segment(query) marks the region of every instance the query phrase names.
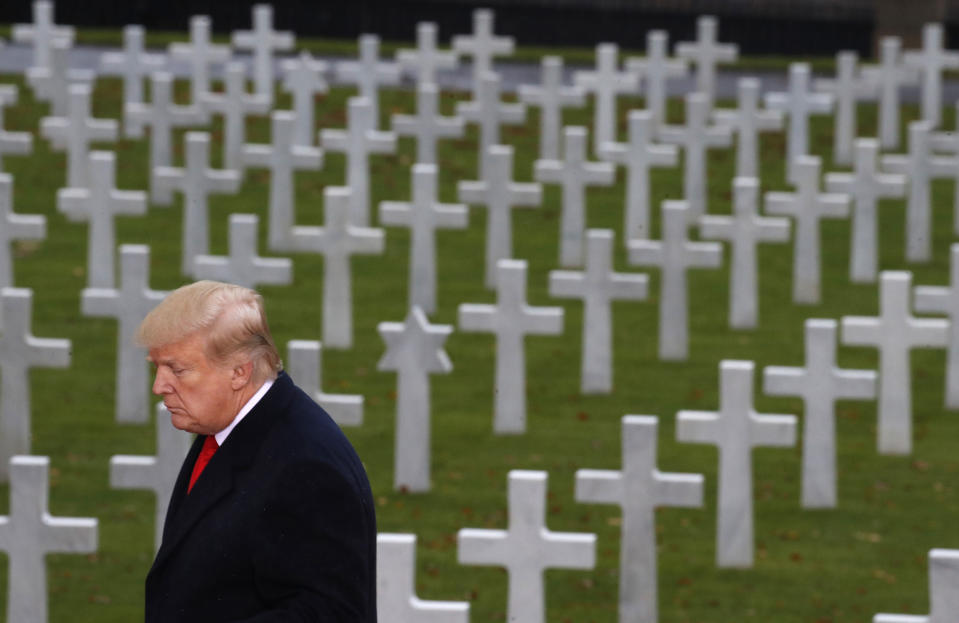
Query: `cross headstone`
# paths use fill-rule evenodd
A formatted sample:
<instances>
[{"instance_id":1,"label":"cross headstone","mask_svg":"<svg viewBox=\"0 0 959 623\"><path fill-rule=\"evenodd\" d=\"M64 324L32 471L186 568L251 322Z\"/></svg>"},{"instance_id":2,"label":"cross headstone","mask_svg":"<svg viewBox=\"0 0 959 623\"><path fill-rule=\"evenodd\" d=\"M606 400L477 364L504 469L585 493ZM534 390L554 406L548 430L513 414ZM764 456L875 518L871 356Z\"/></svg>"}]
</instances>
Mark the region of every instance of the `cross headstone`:
<instances>
[{"instance_id":1,"label":"cross headstone","mask_svg":"<svg viewBox=\"0 0 959 623\"><path fill-rule=\"evenodd\" d=\"M359 227L351 223L350 190L346 188L327 186L324 190L324 226L295 226L291 235L292 246L295 251L324 254L323 298L322 307L322 340L325 347L343 349L352 347L352 298L350 256L354 254L382 254L384 249L384 233L382 229Z\"/></svg>"},{"instance_id":2,"label":"cross headstone","mask_svg":"<svg viewBox=\"0 0 959 623\"><path fill-rule=\"evenodd\" d=\"M112 119L91 119L91 87L84 84L70 85L70 101L68 115L64 117L44 117L41 122L41 132L52 144L54 148L67 151L67 187L78 188L88 187L91 183L89 167L89 150L91 142L102 141L116 141L118 131L117 122Z\"/></svg>"},{"instance_id":3,"label":"cross headstone","mask_svg":"<svg viewBox=\"0 0 959 623\"><path fill-rule=\"evenodd\" d=\"M562 194L559 253L559 264L564 267L573 267L582 265L586 214L586 187L598 185L611 186L615 181L615 171L613 165L607 162L591 162L587 160L587 130L582 127L567 126L564 130L563 161L541 160L535 162L534 178L540 182L560 185Z\"/></svg>"},{"instance_id":4,"label":"cross headstone","mask_svg":"<svg viewBox=\"0 0 959 623\"><path fill-rule=\"evenodd\" d=\"M33 135L29 132L15 132L4 129L4 109L9 102L6 99L0 98L0 173L4 172L3 161L4 156L8 154L19 155L23 155L30 154L33 149Z\"/></svg>"},{"instance_id":5,"label":"cross headstone","mask_svg":"<svg viewBox=\"0 0 959 623\"><path fill-rule=\"evenodd\" d=\"M30 449L31 427L31 411L29 369L35 367L65 368L69 366L71 357L71 342L65 339L34 337L31 333L32 291L28 289L12 288L1 288L0 293L0 317L2 321L2 332L0 336L0 482L7 482L9 461L14 455L28 453Z\"/></svg>"},{"instance_id":6,"label":"cross headstone","mask_svg":"<svg viewBox=\"0 0 959 623\"><path fill-rule=\"evenodd\" d=\"M629 261L630 265L659 266L661 274L660 279L661 289L659 297L659 358L665 360L685 360L688 356L688 329L687 270L691 268L718 268L722 261L722 247L716 242L692 242L688 240L688 208L684 202L669 200L663 202L662 213L662 240L633 240L628 242Z\"/></svg>"},{"instance_id":7,"label":"cross headstone","mask_svg":"<svg viewBox=\"0 0 959 623\"><path fill-rule=\"evenodd\" d=\"M581 369L581 393L611 393L613 385L612 358L613 332L611 304L613 300L645 300L647 296L648 277L643 274L616 273L613 269L613 230L592 230L586 232L586 260L585 271L579 272L555 270L549 273L549 295L555 298L581 298L584 306Z\"/></svg>"},{"instance_id":8,"label":"cross headstone","mask_svg":"<svg viewBox=\"0 0 959 623\"><path fill-rule=\"evenodd\" d=\"M557 160L561 158L559 140L563 109L570 107L582 107L585 103L585 90L575 85L563 86L563 58L558 56L544 56L541 61L541 82L540 86L524 84L518 87L518 98L522 103L540 108L539 158L545 160Z\"/></svg>"},{"instance_id":9,"label":"cross headstone","mask_svg":"<svg viewBox=\"0 0 959 623\"><path fill-rule=\"evenodd\" d=\"M289 285L292 281L292 261L287 258L266 258L257 255L258 229L258 216L253 214L234 214L229 217L229 256L198 255L194 257L193 275L200 279L208 279L231 283L250 288L254 288L261 284L274 285Z\"/></svg>"},{"instance_id":10,"label":"cross headstone","mask_svg":"<svg viewBox=\"0 0 959 623\"><path fill-rule=\"evenodd\" d=\"M438 105L439 89L434 83L421 83L417 88L417 115L393 114L392 119L392 131L399 136L415 136L416 148L416 163L429 164L437 164L436 143L441 138L458 138L463 136L465 126L463 118L459 116L444 116L439 114Z\"/></svg>"},{"instance_id":11,"label":"cross headstone","mask_svg":"<svg viewBox=\"0 0 959 623\"><path fill-rule=\"evenodd\" d=\"M438 172L436 165L428 164L415 164L412 168L412 202L385 201L380 203L379 212L381 225L405 226L410 228L409 297L409 306L417 306L427 313L436 312L436 283L437 268L435 235L438 228L463 229L468 226L468 211L465 205L440 203L437 198Z\"/></svg>"},{"instance_id":12,"label":"cross headstone","mask_svg":"<svg viewBox=\"0 0 959 623\"><path fill-rule=\"evenodd\" d=\"M745 77L737 80L737 109L714 109L713 118L716 123L730 126L735 130L737 146L736 155L736 177L759 177L758 155L759 145L759 131L780 130L783 124L783 113L778 110L762 110L759 104L760 86L759 78Z\"/></svg>"},{"instance_id":13,"label":"cross headstone","mask_svg":"<svg viewBox=\"0 0 959 623\"><path fill-rule=\"evenodd\" d=\"M574 73L574 84L594 95L593 152L599 154L604 143L615 140L616 135L615 127L618 95L622 93L636 93L639 89L639 77L631 72L618 70L618 46L613 43L602 43L596 46L596 66L594 71L578 71Z\"/></svg>"},{"instance_id":14,"label":"cross headstone","mask_svg":"<svg viewBox=\"0 0 959 623\"><path fill-rule=\"evenodd\" d=\"M842 342L846 345L876 347L879 352L878 445L879 454L910 454L912 447L912 412L910 351L915 348L944 348L948 346L949 322L943 319L917 318L910 314L911 273L904 271L883 271L880 275L880 309L878 317L843 316L842 321Z\"/></svg>"},{"instance_id":15,"label":"cross headstone","mask_svg":"<svg viewBox=\"0 0 959 623\"><path fill-rule=\"evenodd\" d=\"M434 22L420 22L417 26L417 48L400 50L396 54L396 60L404 70L415 74L417 84L436 84L436 74L439 69L454 69L458 62L458 55L453 51L442 51L437 48L437 28Z\"/></svg>"},{"instance_id":16,"label":"cross headstone","mask_svg":"<svg viewBox=\"0 0 959 623\"><path fill-rule=\"evenodd\" d=\"M473 101L457 103L457 112L466 122L475 123L479 129L479 144L477 153L479 161L479 178L484 179L486 175L483 155L493 146L500 144L500 124L522 124L525 120L525 106L521 103L503 103L500 98L500 77L492 72L487 72L479 78L480 82L476 97Z\"/></svg>"},{"instance_id":17,"label":"cross headstone","mask_svg":"<svg viewBox=\"0 0 959 623\"><path fill-rule=\"evenodd\" d=\"M211 21L208 16L196 15L190 18L190 43L177 42L169 44L168 48L171 59L186 62L190 67L190 102L195 106L199 107L204 115L203 122L207 121L206 112L203 105L203 95L210 91L210 67L217 63L226 63L230 58L232 53L228 45L211 44Z\"/></svg>"},{"instance_id":18,"label":"cross headstone","mask_svg":"<svg viewBox=\"0 0 959 623\"><path fill-rule=\"evenodd\" d=\"M160 167L154 170L155 182L158 192L164 195L178 190L183 196L183 216L181 270L184 275L192 275L195 256L208 254L209 244L209 219L207 207L209 195L214 194L236 193L240 185L240 177L237 171L229 170L216 170L209 168L209 151L210 137L208 133L200 132L188 132L185 137L186 147L185 166L181 168L169 167Z\"/></svg>"},{"instance_id":19,"label":"cross headstone","mask_svg":"<svg viewBox=\"0 0 959 623\"><path fill-rule=\"evenodd\" d=\"M36 99L50 102L50 115L54 117L63 117L67 115L69 103L69 96L68 89L73 84L93 84L96 76L94 71L83 69L69 69L69 58L71 46L65 42L55 40L50 49L50 67L35 67L27 70L27 79L34 92Z\"/></svg>"},{"instance_id":20,"label":"cross headstone","mask_svg":"<svg viewBox=\"0 0 959 623\"><path fill-rule=\"evenodd\" d=\"M789 69L788 92L767 92L763 98L767 109L783 111L788 118L788 126L786 150L786 158L787 180L792 183L797 183L796 170L796 162L799 157L809 154L809 117L813 114L826 114L832 112L834 100L833 95L826 93L814 93L810 91L810 68L808 63L791 63Z\"/></svg>"},{"instance_id":21,"label":"cross headstone","mask_svg":"<svg viewBox=\"0 0 959 623\"><path fill-rule=\"evenodd\" d=\"M256 93L250 94L246 93L246 77L244 64L239 61L228 62L225 71L224 92L220 93L209 92L202 95L202 103L207 111L222 115L224 136L223 143L223 167L244 173L242 155L246 134L246 115L264 115L270 110L270 101L266 96Z\"/></svg>"},{"instance_id":22,"label":"cross headstone","mask_svg":"<svg viewBox=\"0 0 959 623\"><path fill-rule=\"evenodd\" d=\"M758 270L757 247L760 242L788 242L790 229L788 219L763 217L758 214L759 180L752 177L736 177L734 181L733 215L729 216L709 215L701 217L699 222L701 238L729 241L731 249L731 260L729 298L729 327L739 329L756 328L758 324Z\"/></svg>"},{"instance_id":23,"label":"cross headstone","mask_svg":"<svg viewBox=\"0 0 959 623\"><path fill-rule=\"evenodd\" d=\"M887 614L876 614L871 623L952 623L959 614L959 550L939 549L932 549L929 553L928 569L930 589L930 615L922 616Z\"/></svg>"},{"instance_id":24,"label":"cross headstone","mask_svg":"<svg viewBox=\"0 0 959 623\"><path fill-rule=\"evenodd\" d=\"M0 288L14 286L13 255L12 244L19 240L41 240L46 238L46 219L44 215L22 215L14 213L12 189L13 189L13 177L5 173L0 173Z\"/></svg>"},{"instance_id":25,"label":"cross headstone","mask_svg":"<svg viewBox=\"0 0 959 623\"><path fill-rule=\"evenodd\" d=\"M583 469L576 470L575 499L581 503L615 504L622 508L619 583L619 620L624 622L643 623L656 623L658 619L658 582L655 510L660 507L702 507L704 478L701 474L663 473L657 469L658 421L655 416L626 415L622 419L622 459L623 467L622 471Z\"/></svg>"},{"instance_id":26,"label":"cross headstone","mask_svg":"<svg viewBox=\"0 0 959 623\"><path fill-rule=\"evenodd\" d=\"M645 107L652 116L655 131L666 121L666 107L669 79L685 76L688 70L686 59L680 58L669 58L668 53L668 31L651 30L647 32L646 56L626 59L625 66L627 71L637 74L645 84Z\"/></svg>"},{"instance_id":27,"label":"cross headstone","mask_svg":"<svg viewBox=\"0 0 959 623\"><path fill-rule=\"evenodd\" d=\"M650 235L650 188L649 170L654 167L676 166L678 159L677 147L670 145L659 145L654 143L656 134L654 117L649 110L634 110L629 112L628 121L628 143L607 142L600 153L601 158L621 165L627 170L626 198L623 235L624 241L635 239L647 239Z\"/></svg>"},{"instance_id":28,"label":"cross headstone","mask_svg":"<svg viewBox=\"0 0 959 623\"><path fill-rule=\"evenodd\" d=\"M0 104L9 105L17 104L19 91L18 85L14 84L0 84ZM1 43L0 47L2 47Z\"/></svg>"},{"instance_id":29,"label":"cross headstone","mask_svg":"<svg viewBox=\"0 0 959 623\"><path fill-rule=\"evenodd\" d=\"M793 302L799 304L817 304L821 301L820 284L821 262L820 221L825 218L846 218L849 214L850 197L842 193L820 193L820 158L812 156L801 156L794 162L796 193L774 191L765 193L765 210L768 214L790 216L795 219L795 233L793 283Z\"/></svg>"},{"instance_id":30,"label":"cross headstone","mask_svg":"<svg viewBox=\"0 0 959 623\"><path fill-rule=\"evenodd\" d=\"M499 260L513 258L511 207L538 207L542 200L542 189L539 184L516 182L512 180L513 166L513 147L505 145L494 145L483 157L487 162L485 167L486 177L477 181L458 181L458 196L460 201L474 205L484 205L487 209L487 225L484 282L487 288L494 288L496 280L496 267Z\"/></svg>"},{"instance_id":31,"label":"cross headstone","mask_svg":"<svg viewBox=\"0 0 959 623\"><path fill-rule=\"evenodd\" d=\"M363 395L332 394L323 391L322 387L321 342L312 340L290 340L287 345L288 351L286 366L291 376L296 379L297 385L322 407L339 426L360 426L363 421L363 413L364 399Z\"/></svg>"},{"instance_id":32,"label":"cross headstone","mask_svg":"<svg viewBox=\"0 0 959 623\"><path fill-rule=\"evenodd\" d=\"M885 150L897 149L899 145L900 107L900 91L902 86L915 83L919 78L916 70L906 66L903 62L901 52L901 41L899 37L887 36L880 40L880 61L878 65L864 67L862 71L863 79L874 87L879 101L878 134L881 147Z\"/></svg>"},{"instance_id":33,"label":"cross headstone","mask_svg":"<svg viewBox=\"0 0 959 623\"><path fill-rule=\"evenodd\" d=\"M163 529L168 507L178 475L192 442L191 435L174 427L169 412L161 401L155 408L156 434L156 456L130 455L113 455L110 460L110 487L116 489L132 489L153 491L156 497L154 518L155 526L154 551L158 551L162 540Z\"/></svg>"},{"instance_id":34,"label":"cross headstone","mask_svg":"<svg viewBox=\"0 0 959 623\"><path fill-rule=\"evenodd\" d=\"M351 207L350 220L353 225L365 228L369 223L370 155L375 153L380 154L393 153L396 148L396 136L391 132L383 132L375 130L375 121L373 117L372 106L368 99L360 97L353 97L348 101L347 130L322 129L320 133L320 144L329 152L344 153L347 161L347 185L350 190L349 198Z\"/></svg>"},{"instance_id":35,"label":"cross headstone","mask_svg":"<svg viewBox=\"0 0 959 623\"><path fill-rule=\"evenodd\" d=\"M879 200L883 198L904 197L906 192L906 176L896 174L884 174L878 171L879 142L875 139L865 138L856 140L854 172L850 173L826 173L825 188L830 192L841 192L850 195L853 201L850 261L850 280L859 283L875 283L878 267L878 239L879 235L877 209Z\"/></svg>"},{"instance_id":36,"label":"cross headstone","mask_svg":"<svg viewBox=\"0 0 959 623\"><path fill-rule=\"evenodd\" d=\"M429 373L451 373L452 365L442 345L453 330L450 325L431 325L422 310L413 306L403 323L380 322L377 329L388 348L378 364L378 371L397 371L396 414L396 430L394 460L394 488L423 493L430 489L430 419L431 415Z\"/></svg>"},{"instance_id":37,"label":"cross headstone","mask_svg":"<svg viewBox=\"0 0 959 623\"><path fill-rule=\"evenodd\" d=\"M835 404L838 399L874 399L876 395L876 372L869 370L844 370L836 365L837 321L830 319L806 319L805 324L805 367L766 366L763 373L763 393L774 396L799 396L804 402L801 494L802 507L807 508L835 508L838 502L837 488Z\"/></svg>"},{"instance_id":38,"label":"cross headstone","mask_svg":"<svg viewBox=\"0 0 959 623\"><path fill-rule=\"evenodd\" d=\"M121 245L120 250L120 284L118 288L87 288L82 291L81 310L84 316L112 317L118 319L116 370L116 422L142 423L148 420L148 396L147 389L149 381L148 366L145 360L145 351L135 343L135 336L138 326L149 312L166 296L167 292L149 289L149 247L144 245Z\"/></svg>"},{"instance_id":39,"label":"cross headstone","mask_svg":"<svg viewBox=\"0 0 959 623\"><path fill-rule=\"evenodd\" d=\"M466 55L472 57L472 72L473 76L472 91L474 99L478 99L482 76L493 69L492 61L494 56L514 54L514 39L510 37L498 37L493 34L494 12L489 9L480 8L473 11L473 35L458 35L453 37L451 43L452 50L460 55Z\"/></svg>"},{"instance_id":40,"label":"cross headstone","mask_svg":"<svg viewBox=\"0 0 959 623\"><path fill-rule=\"evenodd\" d=\"M422 600L416 596L415 576L416 536L412 534L400 534L378 533L376 554L377 566L377 589L376 594L378 619L398 623L469 623L469 602Z\"/></svg>"},{"instance_id":41,"label":"cross headstone","mask_svg":"<svg viewBox=\"0 0 959 623\"><path fill-rule=\"evenodd\" d=\"M923 46L919 51L906 51L903 56L904 65L920 72L920 95L921 119L928 122L932 128L938 127L941 120L942 96L942 75L944 71L959 69L959 52L944 49L943 25L939 23L926 23L923 28L922 36Z\"/></svg>"},{"instance_id":42,"label":"cross headstone","mask_svg":"<svg viewBox=\"0 0 959 623\"><path fill-rule=\"evenodd\" d=\"M309 52L303 50L297 59L286 59L281 62L281 68L284 75L282 85L284 90L291 93L295 121L294 136L294 145L300 145L311 146L315 144L314 116L315 98L316 94L328 92L328 85L324 76L328 70L327 62L320 60L315 60Z\"/></svg>"},{"instance_id":43,"label":"cross headstone","mask_svg":"<svg viewBox=\"0 0 959 623\"><path fill-rule=\"evenodd\" d=\"M253 31L240 31L232 33L232 43L235 48L252 50L253 62L254 93L267 99L268 106L272 106L274 90L273 52L277 50L283 51L293 49L295 41L294 33L287 31L279 32L273 30L273 7L268 4L258 4L253 6Z\"/></svg>"},{"instance_id":44,"label":"cross headstone","mask_svg":"<svg viewBox=\"0 0 959 623\"><path fill-rule=\"evenodd\" d=\"M953 243L950 247L950 283L945 286L919 286L915 288L914 306L917 312L943 314L948 315L949 327L945 389L945 407L952 409L959 409L959 244Z\"/></svg>"},{"instance_id":45,"label":"cross headstone","mask_svg":"<svg viewBox=\"0 0 959 623\"><path fill-rule=\"evenodd\" d=\"M275 251L292 251L291 238L294 220L295 170L316 170L321 168L323 163L323 151L315 147L304 145L296 145L294 141L295 117L291 111L273 111L271 118L272 132L272 144L247 144L242 146L241 161L242 165L270 168L270 191L268 209L268 247Z\"/></svg>"},{"instance_id":46,"label":"cross headstone","mask_svg":"<svg viewBox=\"0 0 959 623\"><path fill-rule=\"evenodd\" d=\"M559 307L532 307L526 303L527 275L527 262L523 260L502 259L497 264L497 305L461 303L458 309L459 326L462 331L476 331L496 334L496 363L494 395L494 432L498 434L518 434L526 431L526 374L524 337L528 334L549 335L560 335L563 329L563 309Z\"/></svg>"},{"instance_id":47,"label":"cross headstone","mask_svg":"<svg viewBox=\"0 0 959 623\"><path fill-rule=\"evenodd\" d=\"M144 77L160 69L166 64L165 55L146 53L144 49L145 29L139 25L126 25L123 30L123 38L124 42L123 51L111 51L100 54L100 71L109 74L123 76L123 98L124 106L130 103L140 103L144 102L143 93L143 83Z\"/></svg>"},{"instance_id":48,"label":"cross headstone","mask_svg":"<svg viewBox=\"0 0 959 623\"><path fill-rule=\"evenodd\" d=\"M700 16L697 20L697 42L681 42L676 45L675 52L678 57L688 60L696 66L696 91L706 95L707 108L707 114L711 111L716 93L716 66L720 63L730 63L736 61L738 57L738 46L734 44L722 44L717 41L718 33L718 20L713 16Z\"/></svg>"},{"instance_id":49,"label":"cross headstone","mask_svg":"<svg viewBox=\"0 0 959 623\"><path fill-rule=\"evenodd\" d=\"M373 120L373 129L378 129L380 125L379 98L379 90L382 85L399 85L401 74L398 63L379 60L379 36L371 34L364 34L359 39L360 56L358 61L341 61L336 66L336 75L339 80L351 84L356 84L358 88L358 95L367 99L371 105L371 116Z\"/></svg>"},{"instance_id":50,"label":"cross headstone","mask_svg":"<svg viewBox=\"0 0 959 623\"><path fill-rule=\"evenodd\" d=\"M676 429L677 440L681 442L715 444L719 450L718 516L716 553L718 567L752 567L754 556L752 449L756 447L792 447L796 441L796 417L792 415L770 415L757 413L753 406L753 386L754 364L750 361L723 360L720 364L720 404L718 412L681 411L677 414Z\"/></svg>"},{"instance_id":51,"label":"cross headstone","mask_svg":"<svg viewBox=\"0 0 959 623\"><path fill-rule=\"evenodd\" d=\"M0 551L4 551L9 562L6 620L19 623L46 623L48 619L47 607L48 593L45 556L49 553L96 553L98 546L98 521L94 518L51 517L48 509L49 489L49 458L44 456L14 456L2 469L10 471L10 515L0 517Z\"/></svg>"},{"instance_id":52,"label":"cross headstone","mask_svg":"<svg viewBox=\"0 0 959 623\"><path fill-rule=\"evenodd\" d=\"M21 43L30 43L33 47L33 63L32 68L49 68L51 64L51 46L57 43L72 47L75 33L73 26L59 26L55 24L53 15L54 5L52 1L46 0L35 0L32 4L33 24L14 24L12 30L12 40Z\"/></svg>"},{"instance_id":53,"label":"cross headstone","mask_svg":"<svg viewBox=\"0 0 959 623\"><path fill-rule=\"evenodd\" d=\"M814 90L831 94L835 99L836 110L833 137L833 163L841 165L849 165L853 163L853 144L857 134L857 106L858 100L871 97L875 90L871 80L863 79L860 71L857 75L858 53L847 50L838 52L836 59L836 77L832 79L814 79Z\"/></svg>"},{"instance_id":54,"label":"cross headstone","mask_svg":"<svg viewBox=\"0 0 959 623\"><path fill-rule=\"evenodd\" d=\"M592 569L595 565L596 535L586 533L567 533L553 532L546 527L547 472L518 470L511 470L508 475L508 530L462 528L457 535L459 564L504 566L509 576L508 599L506 620L528 623L543 623L545 619L545 598L544 571L549 568Z\"/></svg>"}]
</instances>

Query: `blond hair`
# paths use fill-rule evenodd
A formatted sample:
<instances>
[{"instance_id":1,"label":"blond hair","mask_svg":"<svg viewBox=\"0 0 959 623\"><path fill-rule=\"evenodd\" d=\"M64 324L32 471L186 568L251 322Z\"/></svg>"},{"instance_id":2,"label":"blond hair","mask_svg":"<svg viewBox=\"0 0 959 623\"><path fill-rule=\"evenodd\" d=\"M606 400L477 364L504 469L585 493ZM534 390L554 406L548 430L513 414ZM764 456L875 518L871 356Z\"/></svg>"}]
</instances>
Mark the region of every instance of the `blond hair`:
<instances>
[{"instance_id":1,"label":"blond hair","mask_svg":"<svg viewBox=\"0 0 959 623\"><path fill-rule=\"evenodd\" d=\"M230 365L239 357L248 357L254 364L252 379L257 382L273 379L282 368L282 362L274 343L267 323L262 297L251 289L231 284L204 280L180 287L172 292L144 318L138 329L135 339L138 345L151 349L175 343L200 332L206 333L205 348L207 358L220 365Z\"/></svg>"}]
</instances>

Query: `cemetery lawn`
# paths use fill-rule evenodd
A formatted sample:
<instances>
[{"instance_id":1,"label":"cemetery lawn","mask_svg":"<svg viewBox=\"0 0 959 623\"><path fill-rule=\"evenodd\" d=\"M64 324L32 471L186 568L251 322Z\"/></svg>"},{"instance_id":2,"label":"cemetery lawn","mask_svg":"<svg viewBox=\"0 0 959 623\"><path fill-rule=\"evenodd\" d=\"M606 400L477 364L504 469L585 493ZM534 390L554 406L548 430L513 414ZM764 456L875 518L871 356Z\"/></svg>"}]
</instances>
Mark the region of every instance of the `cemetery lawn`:
<instances>
[{"instance_id":1,"label":"cemetery lawn","mask_svg":"<svg viewBox=\"0 0 959 623\"><path fill-rule=\"evenodd\" d=\"M675 442L675 415L680 409L717 410L719 361L742 358L756 362L755 402L757 412L803 414L799 399L774 399L761 394L761 369L768 365L804 365L803 324L806 319L878 314L878 286L849 283L849 222L828 220L823 226L822 305L798 306L791 304L792 244L760 246L760 327L754 331L728 329L728 248L722 270L693 270L690 281L690 358L684 362L662 362L657 359L658 271L628 267L621 238L624 176L620 169L615 187L588 190L587 226L617 230L615 270L650 273L649 300L614 303L614 392L608 395L580 394L582 303L547 294L548 273L558 265L559 188L546 185L542 207L514 212L514 257L529 260L528 302L565 308L564 335L527 337L528 431L515 437L492 435L494 336L454 331L445 345L454 371L432 377L432 492L417 495L393 490L393 443L396 375L376 370L384 349L376 324L405 318L409 232L388 227L384 255L353 258L354 348L322 352L325 391L365 396L364 425L344 430L365 462L373 488L380 532L412 532L418 536L416 590L422 599L471 601L471 622L504 621L507 577L502 569L457 565L456 534L459 527L506 528L507 472L513 468L549 471L548 528L554 531L597 533L597 567L591 571L554 570L547 572L547 620L607 623L617 621L619 508L574 501L574 473L578 468L620 469L620 418L627 413L659 416L659 470L705 474L705 506L700 509L661 509L657 515L661 623L727 623L753 620L792 623L870 621L874 612L928 613L927 552L933 547L959 548L959 414L943 409L944 351L918 351L913 354L914 452L908 457L879 456L876 451L876 409L873 401L843 401L837 408L839 507L806 511L799 506L800 447L754 451L755 560L753 569L717 569L715 559L717 455L715 447ZM109 623L142 619L143 580L153 558L153 493L110 489L107 464L114 454L154 454L154 424L117 425L113 413L117 322L80 315L80 294L85 284L86 224L69 222L56 209L56 192L65 182L65 157L36 136L32 156L4 158L4 169L13 175L15 212L46 215L48 234L42 242L16 244L15 285L34 290L33 334L72 340L71 368L31 372L33 453L51 457L50 514L99 518L98 553L48 556L50 622ZM459 302L495 302L495 294L483 288L484 209L473 208L468 230L440 230L438 308L431 322L456 325ZM323 257L294 253L294 285L261 288L277 343L284 355L290 339L320 339ZM938 181L934 187L934 261L908 267L903 260L904 201L884 200L880 209L881 269L912 269L915 285L947 285L954 184ZM179 274L182 198L169 207L151 206L146 216L117 218L117 242L151 245L151 287L169 290L185 283ZM225 255L228 214L255 213L265 225L270 177L266 170L250 169L240 194L210 198L211 251ZM322 224L322 189L345 183L344 156L327 152L322 172L296 172L296 220L302 224ZM372 157L372 201L409 199L413 140L401 139L398 155ZM476 129L466 139L440 142L440 200L455 203L456 181L476 178ZM117 152L117 184L122 189L148 189L146 140L100 145ZM530 182L537 150L538 116L532 110L525 125L502 127L503 141L515 147L515 179ZM735 152L723 149L709 155L709 213L729 213ZM20 85L20 102L6 111L6 129L35 132L45 111L19 77L2 77ZM782 133L762 135L762 190L785 190ZM317 99L318 128L343 127L349 89L337 89ZM120 118L121 85L118 79L99 79L93 104L94 116ZM652 172L653 203L683 195L679 167ZM832 120L815 116L810 144L830 171ZM840 347L840 367L877 369L874 349ZM382 91L381 115L414 111L412 92ZM875 135L876 107L860 106L859 135ZM269 142L268 118L249 121L248 141ZM566 112L566 125L589 125L591 108ZM624 138L626 113L643 101L620 99L618 132ZM9 511L8 487L0 484L0 515ZM441 98L443 114L450 114L459 93ZM669 112L672 121L682 119L682 105L674 101ZM219 120L212 127L215 147L223 141ZM175 164L182 164L182 138L176 139ZM944 111L943 127L954 127L951 108ZM266 255L266 230L260 227L260 253ZM6 562L0 563L0 586L6 587ZM277 108L290 108L288 96L279 94ZM186 99L186 83L176 85L180 102ZM902 127L918 113L907 106ZM0 588L0 614L5 612L6 590Z\"/></svg>"}]
</instances>

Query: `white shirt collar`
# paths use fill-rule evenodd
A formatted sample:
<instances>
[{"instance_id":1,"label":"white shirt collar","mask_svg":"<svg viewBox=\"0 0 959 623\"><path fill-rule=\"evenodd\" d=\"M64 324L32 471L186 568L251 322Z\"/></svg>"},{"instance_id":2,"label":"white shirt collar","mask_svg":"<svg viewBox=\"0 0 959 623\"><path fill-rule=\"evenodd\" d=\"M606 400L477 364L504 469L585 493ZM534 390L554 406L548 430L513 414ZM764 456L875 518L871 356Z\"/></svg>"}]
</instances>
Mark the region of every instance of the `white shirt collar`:
<instances>
[{"instance_id":1,"label":"white shirt collar","mask_svg":"<svg viewBox=\"0 0 959 623\"><path fill-rule=\"evenodd\" d=\"M254 395L248 400L239 412L228 426L214 435L219 446L222 446L230 433L239 423L253 408L258 403L273 384L274 380L271 379L264 382Z\"/></svg>"}]
</instances>

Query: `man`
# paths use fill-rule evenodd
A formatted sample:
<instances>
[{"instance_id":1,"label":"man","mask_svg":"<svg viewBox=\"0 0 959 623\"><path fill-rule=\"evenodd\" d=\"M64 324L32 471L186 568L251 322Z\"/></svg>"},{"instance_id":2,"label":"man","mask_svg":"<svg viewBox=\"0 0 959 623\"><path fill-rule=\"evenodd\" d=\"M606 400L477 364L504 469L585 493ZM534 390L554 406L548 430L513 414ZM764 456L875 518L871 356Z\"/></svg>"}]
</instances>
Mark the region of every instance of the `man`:
<instances>
[{"instance_id":1,"label":"man","mask_svg":"<svg viewBox=\"0 0 959 623\"><path fill-rule=\"evenodd\" d=\"M375 622L375 516L367 475L351 445L330 417L281 370L281 362L268 328L261 297L251 289L203 280L174 291L145 318L136 336L157 371L153 391L162 397L176 427L198 435L183 464L167 512L161 546L146 580L146 619L147 623L306 621Z\"/></svg>"}]
</instances>

